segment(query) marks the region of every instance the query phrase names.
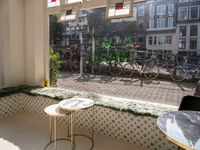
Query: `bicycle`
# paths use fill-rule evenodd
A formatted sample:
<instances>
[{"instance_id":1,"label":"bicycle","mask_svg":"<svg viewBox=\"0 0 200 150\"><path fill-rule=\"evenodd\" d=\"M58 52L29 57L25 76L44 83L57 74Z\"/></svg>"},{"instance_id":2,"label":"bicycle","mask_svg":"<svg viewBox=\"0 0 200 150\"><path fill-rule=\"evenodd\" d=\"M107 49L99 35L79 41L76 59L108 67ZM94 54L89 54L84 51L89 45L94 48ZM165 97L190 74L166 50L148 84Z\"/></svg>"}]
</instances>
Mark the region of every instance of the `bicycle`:
<instances>
[{"instance_id":1,"label":"bicycle","mask_svg":"<svg viewBox=\"0 0 200 150\"><path fill-rule=\"evenodd\" d=\"M200 67L199 63L198 65L189 64L188 61L189 60L185 57L183 57L183 59L184 61L182 66L180 65L174 68L173 69L170 75L171 78L175 81L181 82L182 81L186 79L187 78L191 78L200 79Z\"/></svg>"},{"instance_id":2,"label":"bicycle","mask_svg":"<svg viewBox=\"0 0 200 150\"><path fill-rule=\"evenodd\" d=\"M138 71L140 75L143 74L144 74L145 77L149 79L155 79L157 78L159 74L159 70L157 66L159 63L158 58L157 60L156 55L151 55L149 59L146 61L145 62L143 58L142 61L143 63L140 65L138 64L137 59L138 59L136 55L131 59L133 59L130 63L126 63L123 67L123 71L124 75L128 77L132 77L135 71Z\"/></svg>"}]
</instances>

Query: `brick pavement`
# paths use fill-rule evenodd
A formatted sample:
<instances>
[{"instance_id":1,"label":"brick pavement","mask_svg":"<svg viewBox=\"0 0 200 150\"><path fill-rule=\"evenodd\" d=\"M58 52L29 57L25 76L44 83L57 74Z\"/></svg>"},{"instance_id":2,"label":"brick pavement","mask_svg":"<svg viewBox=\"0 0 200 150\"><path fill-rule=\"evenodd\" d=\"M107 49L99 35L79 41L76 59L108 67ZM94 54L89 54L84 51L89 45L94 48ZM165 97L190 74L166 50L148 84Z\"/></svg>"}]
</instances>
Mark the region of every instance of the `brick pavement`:
<instances>
[{"instance_id":1,"label":"brick pavement","mask_svg":"<svg viewBox=\"0 0 200 150\"><path fill-rule=\"evenodd\" d=\"M184 95L193 95L195 88L196 84L194 83L186 82L178 83L170 81L158 80L158 79L153 81L140 78L127 78L113 77L101 75L96 76L94 75L89 74L82 76L78 74L74 73L62 73L58 81L58 86L60 87L69 89L74 90L86 92L93 92L106 95L126 98L140 100L145 101L149 101L159 103L169 104L174 105L179 105L181 100Z\"/></svg>"}]
</instances>

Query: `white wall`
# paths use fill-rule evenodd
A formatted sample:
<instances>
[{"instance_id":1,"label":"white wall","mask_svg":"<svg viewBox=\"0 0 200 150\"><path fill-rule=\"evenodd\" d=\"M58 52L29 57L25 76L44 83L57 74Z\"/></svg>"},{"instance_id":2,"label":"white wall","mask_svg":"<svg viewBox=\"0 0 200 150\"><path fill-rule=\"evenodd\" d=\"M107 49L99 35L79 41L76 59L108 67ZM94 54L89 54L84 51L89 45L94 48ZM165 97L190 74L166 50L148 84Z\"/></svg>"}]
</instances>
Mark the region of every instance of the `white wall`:
<instances>
[{"instance_id":1,"label":"white wall","mask_svg":"<svg viewBox=\"0 0 200 150\"><path fill-rule=\"evenodd\" d=\"M36 85L42 85L45 78L46 72L45 68L46 64L45 61L46 58L44 54L49 55L45 50L45 46L44 42L45 38L44 33L45 26L44 25L44 0L0 0L0 21L1 19L0 28L0 88L2 87L15 86L23 84Z\"/></svg>"}]
</instances>

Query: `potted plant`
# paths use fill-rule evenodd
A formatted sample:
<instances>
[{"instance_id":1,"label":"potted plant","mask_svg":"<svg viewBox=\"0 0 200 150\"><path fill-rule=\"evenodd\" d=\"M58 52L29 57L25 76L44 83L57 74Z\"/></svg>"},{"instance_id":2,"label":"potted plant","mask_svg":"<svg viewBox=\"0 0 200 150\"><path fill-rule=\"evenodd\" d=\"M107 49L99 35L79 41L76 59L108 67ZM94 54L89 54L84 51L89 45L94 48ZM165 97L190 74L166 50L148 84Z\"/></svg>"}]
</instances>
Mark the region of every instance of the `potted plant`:
<instances>
[{"instance_id":1,"label":"potted plant","mask_svg":"<svg viewBox=\"0 0 200 150\"><path fill-rule=\"evenodd\" d=\"M60 71L59 70L61 67L62 62L60 58L60 54L51 48L50 49L50 85L52 86L56 86L57 81L58 79L58 75Z\"/></svg>"}]
</instances>

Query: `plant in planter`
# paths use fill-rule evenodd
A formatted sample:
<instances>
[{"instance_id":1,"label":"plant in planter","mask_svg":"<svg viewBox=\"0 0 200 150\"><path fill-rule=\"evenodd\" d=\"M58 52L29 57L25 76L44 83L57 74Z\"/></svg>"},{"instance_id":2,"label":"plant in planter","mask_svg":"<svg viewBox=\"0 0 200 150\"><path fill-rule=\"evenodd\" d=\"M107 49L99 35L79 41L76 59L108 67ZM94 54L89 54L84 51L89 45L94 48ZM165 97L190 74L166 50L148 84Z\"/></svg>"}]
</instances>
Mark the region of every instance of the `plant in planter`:
<instances>
[{"instance_id":1,"label":"plant in planter","mask_svg":"<svg viewBox=\"0 0 200 150\"><path fill-rule=\"evenodd\" d=\"M62 62L60 58L60 54L51 48L50 49L50 82L51 86L55 86L58 79L58 75L60 71L59 70L61 67Z\"/></svg>"}]
</instances>

